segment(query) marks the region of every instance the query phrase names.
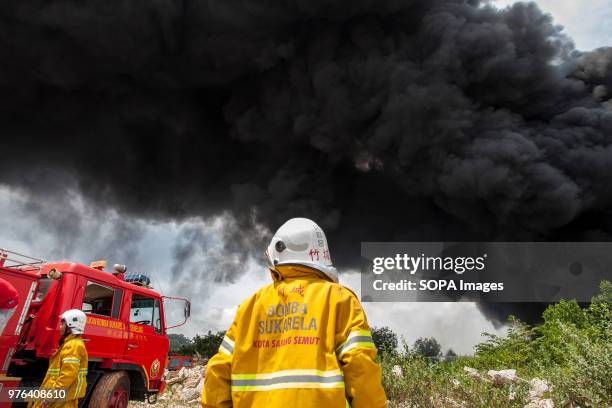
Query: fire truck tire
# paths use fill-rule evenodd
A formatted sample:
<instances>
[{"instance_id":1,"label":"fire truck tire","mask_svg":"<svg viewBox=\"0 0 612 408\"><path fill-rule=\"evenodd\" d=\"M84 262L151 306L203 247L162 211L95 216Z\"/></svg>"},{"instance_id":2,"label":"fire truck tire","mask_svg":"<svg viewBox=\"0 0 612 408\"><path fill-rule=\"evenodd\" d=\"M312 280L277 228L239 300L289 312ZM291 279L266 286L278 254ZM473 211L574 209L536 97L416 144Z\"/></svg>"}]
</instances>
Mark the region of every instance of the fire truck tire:
<instances>
[{"instance_id":1,"label":"fire truck tire","mask_svg":"<svg viewBox=\"0 0 612 408\"><path fill-rule=\"evenodd\" d=\"M124 371L118 371L105 374L98 382L93 391L87 408L126 408L128 404L130 391L130 380L128 374Z\"/></svg>"}]
</instances>

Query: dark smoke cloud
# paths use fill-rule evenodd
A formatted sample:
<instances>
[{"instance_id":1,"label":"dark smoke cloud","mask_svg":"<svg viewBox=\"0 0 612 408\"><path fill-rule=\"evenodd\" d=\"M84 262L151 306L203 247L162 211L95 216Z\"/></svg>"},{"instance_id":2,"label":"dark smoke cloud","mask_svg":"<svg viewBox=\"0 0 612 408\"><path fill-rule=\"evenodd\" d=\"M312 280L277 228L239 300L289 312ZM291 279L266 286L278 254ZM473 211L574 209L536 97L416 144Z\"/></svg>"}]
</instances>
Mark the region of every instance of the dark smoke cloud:
<instances>
[{"instance_id":1,"label":"dark smoke cloud","mask_svg":"<svg viewBox=\"0 0 612 408\"><path fill-rule=\"evenodd\" d=\"M234 283L239 274L244 271L251 257L258 252L264 254L259 244L265 238L264 231L257 232L252 231L242 232L236 219L228 214L224 214L206 223L194 222L183 227L179 233L172 251L174 262L171 272L174 282L179 284L187 292L191 292L189 287L193 285L193 281L206 281L218 283Z\"/></svg>"},{"instance_id":2,"label":"dark smoke cloud","mask_svg":"<svg viewBox=\"0 0 612 408\"><path fill-rule=\"evenodd\" d=\"M205 317L210 317L211 313L218 305L211 304L209 300L213 290L218 289L224 285L236 283L237 279L250 268L258 260L261 266L263 256L256 256L263 253L261 246L266 230L247 230L245 234L234 216L224 214L203 222L198 219L193 219L183 225L180 231L172 249L173 265L171 271L172 292L192 299L192 312L195 320L191 325L197 327L207 327L214 326L220 322L207 322ZM236 303L243 299L235 299Z\"/></svg>"},{"instance_id":3,"label":"dark smoke cloud","mask_svg":"<svg viewBox=\"0 0 612 408\"><path fill-rule=\"evenodd\" d=\"M500 11L478 0L344 1L129 1L6 1L0 5L0 128L3 136L0 183L35 191L45 186L48 171L66 171L78 178L78 191L97 206L113 208L150 219L182 220L195 215L207 218L228 212L236 219L235 237L252 234L255 225L274 230L288 217L307 216L317 220L328 232L335 262L344 267L356 264L361 240L554 240L609 239L612 228L612 119L611 48L580 55L559 27L533 3L521 3ZM191 246L187 240L176 247L177 260ZM204 237L192 236L196 249ZM265 240L255 233L260 249ZM236 246L236 253L252 248Z\"/></svg>"},{"instance_id":4,"label":"dark smoke cloud","mask_svg":"<svg viewBox=\"0 0 612 408\"><path fill-rule=\"evenodd\" d=\"M574 76L588 83L591 87L593 91L593 97L599 101L608 101L605 105L610 110L610 99L612 99L612 48L601 48L585 54L578 58L577 69Z\"/></svg>"},{"instance_id":5,"label":"dark smoke cloud","mask_svg":"<svg viewBox=\"0 0 612 408\"><path fill-rule=\"evenodd\" d=\"M30 247L9 248L54 261L65 259L87 263L104 258L110 263L109 268L114 263L137 263L141 260L138 248L144 231L144 223L140 220L123 217L113 209L102 208L84 200L78 189L72 176L61 172L48 171L44 172L33 172L36 176L36 189L30 189L27 182L22 186L1 190L3 204L1 229L3 239L15 238L22 243L29 243ZM0 242L0 246L7 246L6 242Z\"/></svg>"}]
</instances>

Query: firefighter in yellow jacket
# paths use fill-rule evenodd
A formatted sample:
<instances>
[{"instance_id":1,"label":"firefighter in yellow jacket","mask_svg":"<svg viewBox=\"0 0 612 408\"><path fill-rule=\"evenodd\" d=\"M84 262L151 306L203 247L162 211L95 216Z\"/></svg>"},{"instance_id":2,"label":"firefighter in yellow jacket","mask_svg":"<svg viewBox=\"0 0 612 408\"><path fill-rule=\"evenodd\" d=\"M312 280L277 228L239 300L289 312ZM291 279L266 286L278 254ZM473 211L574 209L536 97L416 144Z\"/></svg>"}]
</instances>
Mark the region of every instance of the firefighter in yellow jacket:
<instances>
[{"instance_id":1,"label":"firefighter in yellow jacket","mask_svg":"<svg viewBox=\"0 0 612 408\"><path fill-rule=\"evenodd\" d=\"M295 218L286 222L275 234L267 250L273 283L261 289L239 306L236 316L221 345L218 353L208 362L201 407L270 408L377 408L386 407L386 396L381 384L381 368L375 361L376 350L364 312L355 294L339 284L337 271L332 265L326 238L320 227L312 221L304 218Z\"/></svg>"},{"instance_id":2,"label":"firefighter in yellow jacket","mask_svg":"<svg viewBox=\"0 0 612 408\"><path fill-rule=\"evenodd\" d=\"M86 316L81 310L74 309L64 312L61 316L61 324L60 328L62 335L60 346L50 359L48 370L41 386L41 390L65 390L65 398L53 400L39 401L32 405L36 408L77 408L79 399L84 397L87 386L86 381L88 362L88 355L81 335L84 331L86 320Z\"/></svg>"}]
</instances>

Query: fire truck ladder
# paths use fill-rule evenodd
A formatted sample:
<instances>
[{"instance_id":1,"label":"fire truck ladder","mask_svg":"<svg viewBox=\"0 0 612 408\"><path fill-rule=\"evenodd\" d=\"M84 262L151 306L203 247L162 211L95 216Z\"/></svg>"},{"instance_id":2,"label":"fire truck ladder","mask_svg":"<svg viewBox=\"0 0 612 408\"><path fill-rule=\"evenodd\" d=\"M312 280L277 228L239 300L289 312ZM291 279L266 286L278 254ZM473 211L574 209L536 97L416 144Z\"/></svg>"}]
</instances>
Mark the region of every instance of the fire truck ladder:
<instances>
[{"instance_id":1,"label":"fire truck ladder","mask_svg":"<svg viewBox=\"0 0 612 408\"><path fill-rule=\"evenodd\" d=\"M4 267L14 269L21 269L42 270L42 265L46 263L46 261L42 259L37 258L6 249L0 247L0 267Z\"/></svg>"}]
</instances>

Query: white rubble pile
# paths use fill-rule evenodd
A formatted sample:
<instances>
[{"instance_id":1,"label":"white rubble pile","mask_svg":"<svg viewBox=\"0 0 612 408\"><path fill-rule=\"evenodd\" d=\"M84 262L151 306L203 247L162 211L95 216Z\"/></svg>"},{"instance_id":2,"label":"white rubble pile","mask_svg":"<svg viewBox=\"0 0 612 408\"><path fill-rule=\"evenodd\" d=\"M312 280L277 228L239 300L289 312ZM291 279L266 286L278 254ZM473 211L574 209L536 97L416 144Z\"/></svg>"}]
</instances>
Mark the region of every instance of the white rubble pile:
<instances>
[{"instance_id":1,"label":"white rubble pile","mask_svg":"<svg viewBox=\"0 0 612 408\"><path fill-rule=\"evenodd\" d=\"M555 408L553 400L548 398L543 398L545 394L551 391L552 387L546 379L534 378L528 381L517 376L515 369L498 370L489 370L487 373L487 378L481 375L479 371L470 367L464 366L464 373L470 377L479 381L490 383L498 387L502 387L508 385L509 394L509 400L512 401L516 399L516 392L513 385L519 381L529 383L529 389L527 397L527 403L523 408Z\"/></svg>"},{"instance_id":2,"label":"white rubble pile","mask_svg":"<svg viewBox=\"0 0 612 408\"><path fill-rule=\"evenodd\" d=\"M404 377L402 367L398 365L394 365L392 369L393 374L398 378L400 378L400 379Z\"/></svg>"},{"instance_id":3,"label":"white rubble pile","mask_svg":"<svg viewBox=\"0 0 612 408\"><path fill-rule=\"evenodd\" d=\"M482 380L483 379L478 371L478 370L475 369L470 367L464 366L464 372L469 376L473 378L478 380Z\"/></svg>"},{"instance_id":4,"label":"white rubble pile","mask_svg":"<svg viewBox=\"0 0 612 408\"><path fill-rule=\"evenodd\" d=\"M530 386L528 394L528 400L540 399L543 395L551 390L550 384L545 380L537 378L534 378L529 382Z\"/></svg>"},{"instance_id":5,"label":"white rubble pile","mask_svg":"<svg viewBox=\"0 0 612 408\"><path fill-rule=\"evenodd\" d=\"M547 399L539 400L541 399L537 399L530 402L523 407L526 408L555 408L554 403L551 399Z\"/></svg>"},{"instance_id":6,"label":"white rubble pile","mask_svg":"<svg viewBox=\"0 0 612 408\"><path fill-rule=\"evenodd\" d=\"M501 371L489 370L486 375L490 378L494 385L499 386L515 383L518 379L516 374L516 370L512 369L505 370L499 370Z\"/></svg>"},{"instance_id":7,"label":"white rubble pile","mask_svg":"<svg viewBox=\"0 0 612 408\"><path fill-rule=\"evenodd\" d=\"M528 402L523 408L554 408L554 402L550 399L542 399L543 395L548 392L552 390L551 386L545 379L534 378L529 381Z\"/></svg>"},{"instance_id":8,"label":"white rubble pile","mask_svg":"<svg viewBox=\"0 0 612 408\"><path fill-rule=\"evenodd\" d=\"M158 396L155 406L159 407L176 408L192 408L200 405L200 401L204 383L204 376L207 365L195 365L191 368L182 368L178 371L171 371L165 370L164 377L166 380L166 389L164 393ZM146 403L130 401L130 408L151 407Z\"/></svg>"}]
</instances>

